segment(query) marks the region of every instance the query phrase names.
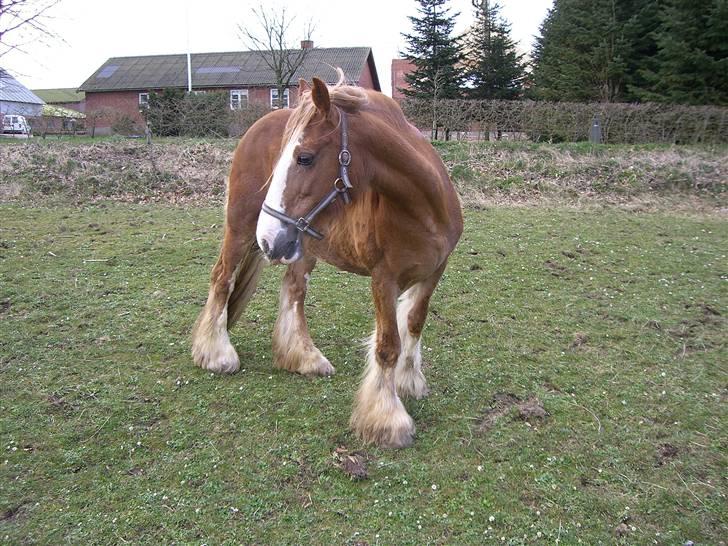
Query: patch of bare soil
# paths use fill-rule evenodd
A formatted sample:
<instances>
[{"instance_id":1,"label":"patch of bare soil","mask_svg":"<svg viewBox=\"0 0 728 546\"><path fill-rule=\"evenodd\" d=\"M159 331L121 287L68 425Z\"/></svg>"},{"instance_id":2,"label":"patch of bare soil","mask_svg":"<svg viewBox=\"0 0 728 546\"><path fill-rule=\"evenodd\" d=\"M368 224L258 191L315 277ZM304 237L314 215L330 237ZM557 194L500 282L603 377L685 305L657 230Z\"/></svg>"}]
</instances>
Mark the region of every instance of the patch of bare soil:
<instances>
[{"instance_id":1,"label":"patch of bare soil","mask_svg":"<svg viewBox=\"0 0 728 546\"><path fill-rule=\"evenodd\" d=\"M614 533L617 538L623 538L628 536L631 532L631 528L624 521L614 528Z\"/></svg>"},{"instance_id":2,"label":"patch of bare soil","mask_svg":"<svg viewBox=\"0 0 728 546\"><path fill-rule=\"evenodd\" d=\"M26 502L18 505L12 506L3 511L0 515L0 523L5 523L12 522L22 515L24 508L30 503Z\"/></svg>"},{"instance_id":3,"label":"patch of bare soil","mask_svg":"<svg viewBox=\"0 0 728 546\"><path fill-rule=\"evenodd\" d=\"M490 407L486 412L479 425L478 430L479 433L486 433L494 427L498 421L510 413L514 407L517 409L513 418L525 421L531 424L545 420L549 415L542 403L537 397L531 396L524 400L513 394L507 393L499 393L494 396Z\"/></svg>"},{"instance_id":4,"label":"patch of bare soil","mask_svg":"<svg viewBox=\"0 0 728 546\"><path fill-rule=\"evenodd\" d=\"M655 466L663 466L669 461L675 458L679 453L679 449L675 446L671 444L667 443L663 443L658 446L656 450L656 461Z\"/></svg>"},{"instance_id":5,"label":"patch of bare soil","mask_svg":"<svg viewBox=\"0 0 728 546\"><path fill-rule=\"evenodd\" d=\"M362 451L349 452L346 447L341 446L336 448L333 453L334 463L338 468L353 480L363 480L369 478L367 467L369 456L366 452Z\"/></svg>"},{"instance_id":6,"label":"patch of bare soil","mask_svg":"<svg viewBox=\"0 0 728 546\"><path fill-rule=\"evenodd\" d=\"M581 332L575 332L573 340L570 346L571 349L575 349L580 347L584 345L588 342L588 337L585 333Z\"/></svg>"},{"instance_id":7,"label":"patch of bare soil","mask_svg":"<svg viewBox=\"0 0 728 546\"><path fill-rule=\"evenodd\" d=\"M676 326L667 329L667 333L675 339L681 342L681 346L677 352L677 356L684 357L690 353L709 351L713 346L706 337L725 328L726 320L718 309L711 305L703 303L693 304L689 303L685 305L685 310L694 316L682 319Z\"/></svg>"}]
</instances>

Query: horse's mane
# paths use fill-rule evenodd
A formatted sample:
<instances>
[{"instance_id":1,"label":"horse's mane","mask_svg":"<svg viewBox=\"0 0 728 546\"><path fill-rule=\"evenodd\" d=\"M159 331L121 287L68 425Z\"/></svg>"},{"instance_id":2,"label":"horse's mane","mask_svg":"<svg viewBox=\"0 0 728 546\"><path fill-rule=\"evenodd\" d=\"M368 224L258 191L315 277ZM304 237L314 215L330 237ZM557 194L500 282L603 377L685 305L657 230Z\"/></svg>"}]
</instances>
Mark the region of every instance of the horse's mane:
<instances>
[{"instance_id":1,"label":"horse's mane","mask_svg":"<svg viewBox=\"0 0 728 546\"><path fill-rule=\"evenodd\" d=\"M344 84L345 76L342 68L336 68L339 78L335 85L328 87L331 103L347 112L356 112L369 101L367 95L363 88ZM286 125L283 138L283 146L294 137L298 137L316 113L316 107L312 99L310 91L306 91L300 96L299 103L293 111Z\"/></svg>"}]
</instances>

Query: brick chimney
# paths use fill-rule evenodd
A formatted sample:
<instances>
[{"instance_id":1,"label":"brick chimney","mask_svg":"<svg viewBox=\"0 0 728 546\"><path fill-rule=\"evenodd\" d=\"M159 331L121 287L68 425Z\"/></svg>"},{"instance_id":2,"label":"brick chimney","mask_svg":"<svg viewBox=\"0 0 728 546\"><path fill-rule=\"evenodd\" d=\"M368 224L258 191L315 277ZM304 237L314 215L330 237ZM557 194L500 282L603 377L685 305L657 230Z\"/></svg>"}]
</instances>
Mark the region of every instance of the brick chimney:
<instances>
[{"instance_id":1,"label":"brick chimney","mask_svg":"<svg viewBox=\"0 0 728 546\"><path fill-rule=\"evenodd\" d=\"M299 43L301 44L301 49L311 49L315 46L313 40L303 40Z\"/></svg>"}]
</instances>

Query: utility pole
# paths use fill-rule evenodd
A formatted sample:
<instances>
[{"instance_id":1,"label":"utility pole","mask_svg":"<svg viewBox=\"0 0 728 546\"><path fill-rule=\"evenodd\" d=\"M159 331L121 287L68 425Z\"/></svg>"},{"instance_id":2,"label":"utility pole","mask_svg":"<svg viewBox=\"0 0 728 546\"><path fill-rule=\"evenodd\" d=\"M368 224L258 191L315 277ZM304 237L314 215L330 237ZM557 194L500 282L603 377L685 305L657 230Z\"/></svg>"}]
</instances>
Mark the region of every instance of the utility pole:
<instances>
[{"instance_id":1,"label":"utility pole","mask_svg":"<svg viewBox=\"0 0 728 546\"><path fill-rule=\"evenodd\" d=\"M188 93L192 93L192 75L191 64L190 41L189 12L189 0L186 0L186 39L187 51L186 55L187 59L187 75Z\"/></svg>"}]
</instances>

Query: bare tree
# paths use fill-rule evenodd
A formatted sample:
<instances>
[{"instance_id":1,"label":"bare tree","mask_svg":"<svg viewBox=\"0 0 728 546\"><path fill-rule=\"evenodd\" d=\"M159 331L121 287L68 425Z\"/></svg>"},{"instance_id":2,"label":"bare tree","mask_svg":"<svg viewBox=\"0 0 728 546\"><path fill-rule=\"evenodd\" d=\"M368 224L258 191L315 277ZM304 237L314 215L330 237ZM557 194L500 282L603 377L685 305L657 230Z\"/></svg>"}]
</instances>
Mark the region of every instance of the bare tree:
<instances>
[{"instance_id":1,"label":"bare tree","mask_svg":"<svg viewBox=\"0 0 728 546\"><path fill-rule=\"evenodd\" d=\"M47 23L49 10L58 4L62 0L0 0L0 57L13 50L22 50L23 46L35 40L46 38L56 38L55 34L48 28Z\"/></svg>"},{"instance_id":2,"label":"bare tree","mask_svg":"<svg viewBox=\"0 0 728 546\"><path fill-rule=\"evenodd\" d=\"M276 87L278 92L278 106L282 106L285 91L289 86L297 71L303 64L307 55L311 49L307 47L296 47L290 43L291 26L296 19L288 16L284 7L280 12L268 11L261 5L256 9L252 10L256 17L259 28L253 29L239 24L240 34L247 47L251 50L260 52L266 64L274 74ZM312 22L304 25L301 41L310 42L314 28Z\"/></svg>"}]
</instances>

